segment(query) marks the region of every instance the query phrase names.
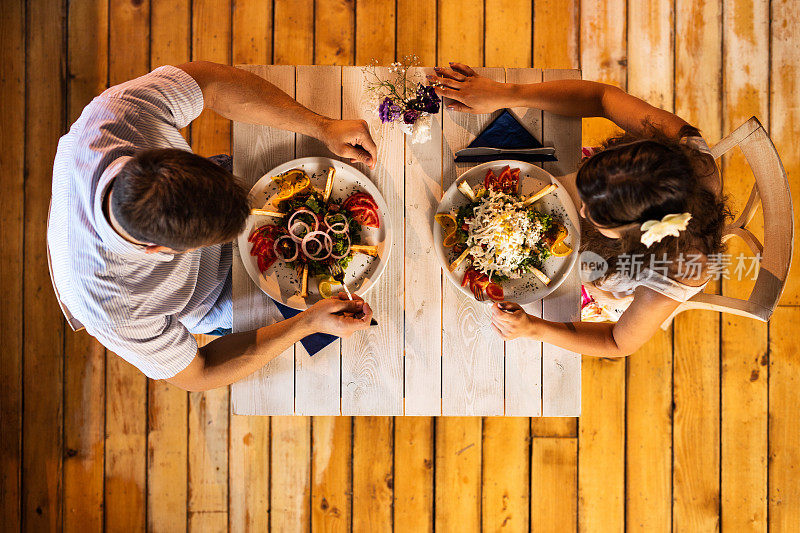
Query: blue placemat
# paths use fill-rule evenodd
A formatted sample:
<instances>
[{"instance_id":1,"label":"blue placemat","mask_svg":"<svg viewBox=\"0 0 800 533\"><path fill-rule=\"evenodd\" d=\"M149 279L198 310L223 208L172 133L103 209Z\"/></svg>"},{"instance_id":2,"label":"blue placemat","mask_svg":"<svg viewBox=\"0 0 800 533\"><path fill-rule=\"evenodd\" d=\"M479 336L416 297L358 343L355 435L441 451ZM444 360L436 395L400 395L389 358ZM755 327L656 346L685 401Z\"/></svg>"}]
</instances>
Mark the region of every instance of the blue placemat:
<instances>
[{"instance_id":1,"label":"blue placemat","mask_svg":"<svg viewBox=\"0 0 800 533\"><path fill-rule=\"evenodd\" d=\"M516 149L523 148L539 148L543 146L528 130L524 128L510 111L506 109L493 121L470 143L468 147L483 147ZM455 162L482 162L505 159L512 159L529 162L558 161L554 155L525 155L515 154L511 157L507 154L495 154L493 155L469 156L459 156L455 157Z\"/></svg>"},{"instance_id":2,"label":"blue placemat","mask_svg":"<svg viewBox=\"0 0 800 533\"><path fill-rule=\"evenodd\" d=\"M310 356L312 356L339 338L333 335L321 333L315 333L304 338L300 341ZM300 313L298 310L291 308L272 299L282 316L286 319L293 317Z\"/></svg>"}]
</instances>

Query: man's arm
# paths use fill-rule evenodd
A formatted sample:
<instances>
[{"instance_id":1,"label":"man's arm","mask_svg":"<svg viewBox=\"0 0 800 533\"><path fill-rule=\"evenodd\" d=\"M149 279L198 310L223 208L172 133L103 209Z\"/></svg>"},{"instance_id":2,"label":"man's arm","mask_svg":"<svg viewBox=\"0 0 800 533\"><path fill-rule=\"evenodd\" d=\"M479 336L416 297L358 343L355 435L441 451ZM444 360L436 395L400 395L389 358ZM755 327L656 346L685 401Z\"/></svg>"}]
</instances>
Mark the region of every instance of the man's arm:
<instances>
[{"instance_id":1,"label":"man's arm","mask_svg":"<svg viewBox=\"0 0 800 533\"><path fill-rule=\"evenodd\" d=\"M323 141L331 151L340 156L350 158L352 162L361 162L375 168L377 149L364 120L336 120L316 114L308 109L266 80L247 71L229 66L205 61L194 61L177 66L196 81L203 94L205 106L224 117L235 121L272 126L317 138Z\"/></svg>"},{"instance_id":2,"label":"man's arm","mask_svg":"<svg viewBox=\"0 0 800 533\"><path fill-rule=\"evenodd\" d=\"M369 305L361 300L350 301L341 299L323 300L296 316L256 330L228 335L218 338L198 350L198 354L185 369L166 381L188 391L203 391L231 384L253 373L307 335L320 332L346 337L356 331L368 328L372 315Z\"/></svg>"}]
</instances>

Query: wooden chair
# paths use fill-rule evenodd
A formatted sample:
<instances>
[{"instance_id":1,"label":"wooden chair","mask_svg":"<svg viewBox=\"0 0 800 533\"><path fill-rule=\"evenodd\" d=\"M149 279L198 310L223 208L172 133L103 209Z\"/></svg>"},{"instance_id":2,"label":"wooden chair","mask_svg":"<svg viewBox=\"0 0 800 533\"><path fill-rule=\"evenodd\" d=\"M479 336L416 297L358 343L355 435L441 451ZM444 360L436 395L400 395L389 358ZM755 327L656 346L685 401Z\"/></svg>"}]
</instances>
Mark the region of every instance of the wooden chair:
<instances>
[{"instance_id":1,"label":"wooden chair","mask_svg":"<svg viewBox=\"0 0 800 533\"><path fill-rule=\"evenodd\" d=\"M673 314L661 326L666 330L676 314L691 309L703 309L735 314L765 321L769 320L782 294L790 267L793 249L793 207L787 175L772 141L757 118L752 117L711 149L715 160L738 145L752 170L755 182L745 206L734 222L725 227L723 242L735 236L740 237L756 255L760 254L759 272L749 298L745 300L716 294L699 293L679 306ZM765 231L763 244L747 227L761 202Z\"/></svg>"}]
</instances>

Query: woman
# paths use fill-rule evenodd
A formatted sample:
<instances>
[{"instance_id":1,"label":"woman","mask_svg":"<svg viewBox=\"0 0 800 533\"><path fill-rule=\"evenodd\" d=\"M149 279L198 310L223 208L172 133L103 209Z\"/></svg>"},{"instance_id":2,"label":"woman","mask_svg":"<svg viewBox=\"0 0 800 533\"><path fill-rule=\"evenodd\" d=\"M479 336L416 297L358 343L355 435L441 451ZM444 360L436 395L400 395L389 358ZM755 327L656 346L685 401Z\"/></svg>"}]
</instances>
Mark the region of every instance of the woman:
<instances>
[{"instance_id":1,"label":"woman","mask_svg":"<svg viewBox=\"0 0 800 533\"><path fill-rule=\"evenodd\" d=\"M560 178L581 210L581 251L600 255L608 264L606 272L598 272L583 284L592 299L603 306L612 323L554 323L527 314L516 304L505 302L492 306L492 327L505 340L526 335L582 354L607 357L625 357L640 348L683 301L702 291L712 276L715 258L724 250L721 238L729 214L722 196L721 178L706 142L701 138L698 130L676 115L654 107L612 86L574 79L530 84L500 83L481 76L464 64L451 63L449 68L437 68L433 79L438 94L448 99L448 109L473 113L487 113L507 107L531 107L567 116L606 117L627 132L623 136L610 139L585 158L576 174Z\"/></svg>"}]
</instances>

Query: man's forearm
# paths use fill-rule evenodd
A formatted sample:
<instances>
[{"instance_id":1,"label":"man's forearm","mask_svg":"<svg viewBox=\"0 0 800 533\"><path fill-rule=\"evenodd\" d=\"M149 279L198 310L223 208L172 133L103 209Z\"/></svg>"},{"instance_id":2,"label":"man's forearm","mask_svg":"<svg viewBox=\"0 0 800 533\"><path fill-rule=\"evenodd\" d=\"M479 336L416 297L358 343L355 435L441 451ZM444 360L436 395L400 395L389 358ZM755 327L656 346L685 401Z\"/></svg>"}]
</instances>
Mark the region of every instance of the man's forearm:
<instances>
[{"instance_id":1,"label":"man's forearm","mask_svg":"<svg viewBox=\"0 0 800 533\"><path fill-rule=\"evenodd\" d=\"M204 61L198 61L179 65L179 67L193 77L200 87L207 107L226 118L236 121L278 127L314 137L320 137L322 128L329 119L312 112L268 81L250 72L230 66Z\"/></svg>"},{"instance_id":2,"label":"man's forearm","mask_svg":"<svg viewBox=\"0 0 800 533\"><path fill-rule=\"evenodd\" d=\"M195 361L199 366L191 384L185 388L193 390L206 390L230 384L244 378L262 367L304 337L314 332L307 322L305 315L301 314L294 317L251 331L227 335L216 339L200 349Z\"/></svg>"}]
</instances>

